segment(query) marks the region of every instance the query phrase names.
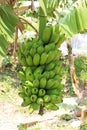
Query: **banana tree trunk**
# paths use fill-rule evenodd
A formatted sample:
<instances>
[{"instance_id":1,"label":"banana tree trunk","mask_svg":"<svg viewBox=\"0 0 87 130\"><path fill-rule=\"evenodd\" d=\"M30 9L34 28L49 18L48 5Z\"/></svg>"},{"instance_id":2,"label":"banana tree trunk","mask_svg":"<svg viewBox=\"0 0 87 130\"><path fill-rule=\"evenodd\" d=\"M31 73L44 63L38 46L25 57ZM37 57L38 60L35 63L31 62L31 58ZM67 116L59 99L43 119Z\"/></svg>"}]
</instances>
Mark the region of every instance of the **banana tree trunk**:
<instances>
[{"instance_id":1,"label":"banana tree trunk","mask_svg":"<svg viewBox=\"0 0 87 130\"><path fill-rule=\"evenodd\" d=\"M71 41L70 39L67 39L67 45L68 55L69 61L70 73L72 84L72 86L76 95L79 97L80 93L78 82L75 69L73 55L72 54Z\"/></svg>"}]
</instances>

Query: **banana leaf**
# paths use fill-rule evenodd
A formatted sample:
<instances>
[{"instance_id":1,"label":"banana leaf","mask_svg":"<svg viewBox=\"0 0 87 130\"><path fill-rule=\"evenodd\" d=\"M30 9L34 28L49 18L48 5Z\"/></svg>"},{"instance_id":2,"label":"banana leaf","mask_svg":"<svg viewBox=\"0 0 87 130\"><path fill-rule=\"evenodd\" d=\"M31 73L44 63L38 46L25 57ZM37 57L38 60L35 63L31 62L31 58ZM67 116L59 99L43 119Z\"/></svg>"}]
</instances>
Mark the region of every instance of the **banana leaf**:
<instances>
[{"instance_id":1,"label":"banana leaf","mask_svg":"<svg viewBox=\"0 0 87 130\"><path fill-rule=\"evenodd\" d=\"M5 55L7 50L8 40L12 39L13 35L13 34L15 31L15 26L17 25L18 21L17 17L16 16L11 8L8 4L2 4L4 5L0 4L0 55Z\"/></svg>"},{"instance_id":2,"label":"banana leaf","mask_svg":"<svg viewBox=\"0 0 87 130\"><path fill-rule=\"evenodd\" d=\"M87 10L86 3L82 4L81 2L79 3L77 3L71 6L66 12L65 14L65 12L61 14L64 14L63 17L60 17L59 23L62 33L64 33L66 36L66 38L71 38L76 34L83 32L87 27Z\"/></svg>"}]
</instances>

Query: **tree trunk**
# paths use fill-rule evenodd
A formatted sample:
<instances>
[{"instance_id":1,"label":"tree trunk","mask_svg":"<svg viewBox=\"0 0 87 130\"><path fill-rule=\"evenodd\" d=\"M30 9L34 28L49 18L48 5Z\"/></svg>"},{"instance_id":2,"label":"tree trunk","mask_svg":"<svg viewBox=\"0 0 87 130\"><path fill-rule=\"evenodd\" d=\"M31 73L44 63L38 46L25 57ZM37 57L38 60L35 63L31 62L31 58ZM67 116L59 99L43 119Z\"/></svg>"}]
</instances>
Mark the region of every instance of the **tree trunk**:
<instances>
[{"instance_id":1,"label":"tree trunk","mask_svg":"<svg viewBox=\"0 0 87 130\"><path fill-rule=\"evenodd\" d=\"M79 96L80 94L80 92L77 78L75 69L73 56L72 53L71 43L70 39L67 39L67 43L68 55L69 61L70 73L72 84L72 86L76 95Z\"/></svg>"}]
</instances>

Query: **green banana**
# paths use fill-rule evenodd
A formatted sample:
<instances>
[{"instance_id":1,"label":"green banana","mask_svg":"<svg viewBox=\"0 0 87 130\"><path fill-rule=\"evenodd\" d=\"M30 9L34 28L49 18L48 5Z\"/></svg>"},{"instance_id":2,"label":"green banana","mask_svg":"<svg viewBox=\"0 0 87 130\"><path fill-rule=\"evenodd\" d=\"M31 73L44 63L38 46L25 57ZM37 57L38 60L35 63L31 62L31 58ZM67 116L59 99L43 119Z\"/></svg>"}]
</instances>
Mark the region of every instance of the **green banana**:
<instances>
[{"instance_id":1,"label":"green banana","mask_svg":"<svg viewBox=\"0 0 87 130\"><path fill-rule=\"evenodd\" d=\"M26 77L29 73L31 75L32 74L32 70L31 67L26 67L25 69Z\"/></svg>"},{"instance_id":2,"label":"green banana","mask_svg":"<svg viewBox=\"0 0 87 130\"><path fill-rule=\"evenodd\" d=\"M46 26L43 32L42 36L42 40L44 43L45 44L49 43L49 42L51 35L52 31L52 27L50 26Z\"/></svg>"},{"instance_id":3,"label":"green banana","mask_svg":"<svg viewBox=\"0 0 87 130\"><path fill-rule=\"evenodd\" d=\"M34 78L34 76L30 67L27 67L25 70L26 76L26 80L28 80L32 82L33 82Z\"/></svg>"},{"instance_id":4,"label":"green banana","mask_svg":"<svg viewBox=\"0 0 87 130\"><path fill-rule=\"evenodd\" d=\"M26 80L26 76L24 72L22 71L20 71L19 70L18 75L21 80Z\"/></svg>"},{"instance_id":5,"label":"green banana","mask_svg":"<svg viewBox=\"0 0 87 130\"><path fill-rule=\"evenodd\" d=\"M31 81L32 83L34 79L34 75L32 74L33 75L28 75L26 79L27 80Z\"/></svg>"},{"instance_id":6,"label":"green banana","mask_svg":"<svg viewBox=\"0 0 87 130\"><path fill-rule=\"evenodd\" d=\"M44 43L43 42L39 37L37 44L37 49L39 46L43 46Z\"/></svg>"},{"instance_id":7,"label":"green banana","mask_svg":"<svg viewBox=\"0 0 87 130\"><path fill-rule=\"evenodd\" d=\"M52 95L58 95L59 92L58 89L49 89L48 91L47 89L47 94Z\"/></svg>"},{"instance_id":8,"label":"green banana","mask_svg":"<svg viewBox=\"0 0 87 130\"><path fill-rule=\"evenodd\" d=\"M45 77L43 78L41 78L40 81L40 88L45 88L46 86L47 81Z\"/></svg>"},{"instance_id":9,"label":"green banana","mask_svg":"<svg viewBox=\"0 0 87 130\"><path fill-rule=\"evenodd\" d=\"M23 89L23 91L27 96L31 96L32 94L32 89L29 87L24 86L26 87Z\"/></svg>"},{"instance_id":10,"label":"green banana","mask_svg":"<svg viewBox=\"0 0 87 130\"><path fill-rule=\"evenodd\" d=\"M30 55L33 57L34 56L36 52L36 48L34 47L33 46L30 50Z\"/></svg>"},{"instance_id":11,"label":"green banana","mask_svg":"<svg viewBox=\"0 0 87 130\"><path fill-rule=\"evenodd\" d=\"M24 54L26 53L24 53L26 49L26 48L25 44L22 43L20 46L21 53Z\"/></svg>"},{"instance_id":12,"label":"green banana","mask_svg":"<svg viewBox=\"0 0 87 130\"><path fill-rule=\"evenodd\" d=\"M51 101L53 103L57 104L61 102L62 102L62 100L59 96L55 95L50 95Z\"/></svg>"},{"instance_id":13,"label":"green banana","mask_svg":"<svg viewBox=\"0 0 87 130\"><path fill-rule=\"evenodd\" d=\"M44 68L44 66L38 66L40 67L36 67L35 71L34 69L34 74L41 74L43 72Z\"/></svg>"},{"instance_id":14,"label":"green banana","mask_svg":"<svg viewBox=\"0 0 87 130\"><path fill-rule=\"evenodd\" d=\"M56 50L58 51L54 53L57 53L55 59L55 60L59 60L59 59L61 55L61 51L60 50Z\"/></svg>"},{"instance_id":15,"label":"green banana","mask_svg":"<svg viewBox=\"0 0 87 130\"><path fill-rule=\"evenodd\" d=\"M44 47L42 46L38 46L37 51L37 53L41 55L44 51Z\"/></svg>"},{"instance_id":16,"label":"green banana","mask_svg":"<svg viewBox=\"0 0 87 130\"><path fill-rule=\"evenodd\" d=\"M51 101L51 99L49 95L45 95L43 98L44 102L46 103Z\"/></svg>"},{"instance_id":17,"label":"green banana","mask_svg":"<svg viewBox=\"0 0 87 130\"><path fill-rule=\"evenodd\" d=\"M28 97L24 97L23 100L22 104L20 105L24 107L25 107L29 105L31 102L30 98Z\"/></svg>"},{"instance_id":18,"label":"green banana","mask_svg":"<svg viewBox=\"0 0 87 130\"><path fill-rule=\"evenodd\" d=\"M36 87L32 88L32 94L37 94L38 92L38 88L34 88Z\"/></svg>"},{"instance_id":19,"label":"green banana","mask_svg":"<svg viewBox=\"0 0 87 130\"><path fill-rule=\"evenodd\" d=\"M27 66L26 58L23 56L20 61L21 65L26 66Z\"/></svg>"},{"instance_id":20,"label":"green banana","mask_svg":"<svg viewBox=\"0 0 87 130\"><path fill-rule=\"evenodd\" d=\"M30 50L32 48L33 44L33 42L31 41L27 41L26 45L26 49Z\"/></svg>"},{"instance_id":21,"label":"green banana","mask_svg":"<svg viewBox=\"0 0 87 130\"><path fill-rule=\"evenodd\" d=\"M49 102L44 104L46 105L45 106L47 110L58 110L60 108L58 106L53 103Z\"/></svg>"},{"instance_id":22,"label":"green banana","mask_svg":"<svg viewBox=\"0 0 87 130\"><path fill-rule=\"evenodd\" d=\"M47 64L54 60L55 56L54 51L49 51L46 64Z\"/></svg>"},{"instance_id":23,"label":"green banana","mask_svg":"<svg viewBox=\"0 0 87 130\"><path fill-rule=\"evenodd\" d=\"M56 77L54 77L53 85L51 87L48 87L48 89L57 89L58 91L61 91L61 89L63 89L64 86L62 84L59 83L61 82L61 78L59 77L57 78L57 76ZM57 78L57 79L56 78ZM59 79L58 79L59 78ZM53 80L53 79L52 79ZM50 82L49 83L50 83Z\"/></svg>"},{"instance_id":24,"label":"green banana","mask_svg":"<svg viewBox=\"0 0 87 130\"><path fill-rule=\"evenodd\" d=\"M29 113L32 114L35 110L39 109L40 105L39 107L39 104L35 103L31 103L29 107Z\"/></svg>"},{"instance_id":25,"label":"green banana","mask_svg":"<svg viewBox=\"0 0 87 130\"><path fill-rule=\"evenodd\" d=\"M51 89L54 85L55 81L54 83L54 79L49 79L47 82L46 89Z\"/></svg>"},{"instance_id":26,"label":"green banana","mask_svg":"<svg viewBox=\"0 0 87 130\"><path fill-rule=\"evenodd\" d=\"M47 45L45 45L45 52L47 52L48 54L48 52L56 49L56 47L54 43L50 43Z\"/></svg>"},{"instance_id":27,"label":"green banana","mask_svg":"<svg viewBox=\"0 0 87 130\"><path fill-rule=\"evenodd\" d=\"M56 31L56 27L55 24L52 28L52 36L50 40L50 42L54 42L54 44L58 41L59 37L59 33L58 35L59 32Z\"/></svg>"},{"instance_id":28,"label":"green banana","mask_svg":"<svg viewBox=\"0 0 87 130\"><path fill-rule=\"evenodd\" d=\"M46 93L45 89L39 89L38 95L40 96L40 97L45 95Z\"/></svg>"},{"instance_id":29,"label":"green banana","mask_svg":"<svg viewBox=\"0 0 87 130\"><path fill-rule=\"evenodd\" d=\"M46 71L50 71L50 70L54 69L55 65L55 62L50 62L50 63L46 65Z\"/></svg>"},{"instance_id":30,"label":"green banana","mask_svg":"<svg viewBox=\"0 0 87 130\"><path fill-rule=\"evenodd\" d=\"M61 70L62 70L62 66L60 65L61 66L56 66L54 69L55 74L60 74Z\"/></svg>"},{"instance_id":31,"label":"green banana","mask_svg":"<svg viewBox=\"0 0 87 130\"><path fill-rule=\"evenodd\" d=\"M40 65L44 65L46 63L48 56L46 52L45 52L41 54Z\"/></svg>"},{"instance_id":32,"label":"green banana","mask_svg":"<svg viewBox=\"0 0 87 130\"><path fill-rule=\"evenodd\" d=\"M45 71L42 76L43 78L46 77L44 78L49 79L50 75L49 71Z\"/></svg>"},{"instance_id":33,"label":"green banana","mask_svg":"<svg viewBox=\"0 0 87 130\"><path fill-rule=\"evenodd\" d=\"M55 80L54 78L54 85L49 89L55 89L59 88L59 80Z\"/></svg>"},{"instance_id":34,"label":"green banana","mask_svg":"<svg viewBox=\"0 0 87 130\"><path fill-rule=\"evenodd\" d=\"M59 35L59 39L57 43L55 44L57 49L58 48L59 48L61 44L66 40L64 39L67 39L65 35L66 34L60 33Z\"/></svg>"},{"instance_id":35,"label":"green banana","mask_svg":"<svg viewBox=\"0 0 87 130\"><path fill-rule=\"evenodd\" d=\"M36 74L34 74L34 78L37 80L40 80L42 77L42 75L38 73Z\"/></svg>"},{"instance_id":36,"label":"green banana","mask_svg":"<svg viewBox=\"0 0 87 130\"><path fill-rule=\"evenodd\" d=\"M50 42L54 42L54 38L52 37L54 37L55 29L55 25L53 25L52 28L52 34L49 42L52 43Z\"/></svg>"},{"instance_id":37,"label":"green banana","mask_svg":"<svg viewBox=\"0 0 87 130\"><path fill-rule=\"evenodd\" d=\"M31 95L30 99L32 103L33 102L36 102L37 98L37 95L33 95L35 94Z\"/></svg>"},{"instance_id":38,"label":"green banana","mask_svg":"<svg viewBox=\"0 0 87 130\"><path fill-rule=\"evenodd\" d=\"M26 97L26 94L23 92L19 92L18 95L22 98Z\"/></svg>"},{"instance_id":39,"label":"green banana","mask_svg":"<svg viewBox=\"0 0 87 130\"><path fill-rule=\"evenodd\" d=\"M35 79L40 79L41 77L42 71L43 73L44 67L42 66L38 67L37 67L34 72L34 75Z\"/></svg>"},{"instance_id":40,"label":"green banana","mask_svg":"<svg viewBox=\"0 0 87 130\"><path fill-rule=\"evenodd\" d=\"M50 70L52 71L49 71L49 77L50 79L54 78L55 74L54 70Z\"/></svg>"},{"instance_id":41,"label":"green banana","mask_svg":"<svg viewBox=\"0 0 87 130\"><path fill-rule=\"evenodd\" d=\"M33 86L37 88L39 87L39 80L37 79L36 78L33 82Z\"/></svg>"},{"instance_id":42,"label":"green banana","mask_svg":"<svg viewBox=\"0 0 87 130\"><path fill-rule=\"evenodd\" d=\"M27 80L25 83L26 86L29 87L33 87L33 83L32 82Z\"/></svg>"},{"instance_id":43,"label":"green banana","mask_svg":"<svg viewBox=\"0 0 87 130\"><path fill-rule=\"evenodd\" d=\"M43 100L40 96L37 100L37 104L42 105L44 101Z\"/></svg>"},{"instance_id":44,"label":"green banana","mask_svg":"<svg viewBox=\"0 0 87 130\"><path fill-rule=\"evenodd\" d=\"M37 53L36 53L33 58L33 64L36 66L38 66L40 62L40 55Z\"/></svg>"},{"instance_id":45,"label":"green banana","mask_svg":"<svg viewBox=\"0 0 87 130\"><path fill-rule=\"evenodd\" d=\"M31 56L29 54L26 58L26 63L27 61L28 66L33 66L33 60Z\"/></svg>"}]
</instances>

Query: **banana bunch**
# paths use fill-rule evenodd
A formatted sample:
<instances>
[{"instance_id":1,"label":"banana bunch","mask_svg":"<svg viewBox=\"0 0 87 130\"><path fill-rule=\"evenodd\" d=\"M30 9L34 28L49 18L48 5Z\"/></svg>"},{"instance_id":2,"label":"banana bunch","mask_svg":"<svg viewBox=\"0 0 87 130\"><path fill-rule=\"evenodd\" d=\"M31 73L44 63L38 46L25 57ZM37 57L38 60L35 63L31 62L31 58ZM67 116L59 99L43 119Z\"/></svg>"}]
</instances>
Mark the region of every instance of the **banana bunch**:
<instances>
[{"instance_id":1,"label":"banana bunch","mask_svg":"<svg viewBox=\"0 0 87 130\"><path fill-rule=\"evenodd\" d=\"M41 106L44 106L45 109L50 110L57 110L58 108L57 104L61 102L62 100L62 94L61 90L63 89L63 85L61 85L61 81L62 65L62 61L59 60L61 53L57 48L58 43L57 43L60 38L60 34L58 37L59 29L58 25L57 25L50 27L46 27L43 33L43 40L41 39L34 39L25 43L20 45L18 52L18 58L23 67L21 71L19 71L18 76L20 77L21 81L21 89L19 93L19 96L24 99L21 105L25 107L28 106L29 106L29 112L31 113L41 108ZM47 33L48 31L49 33L49 34Z\"/></svg>"},{"instance_id":2,"label":"banana bunch","mask_svg":"<svg viewBox=\"0 0 87 130\"><path fill-rule=\"evenodd\" d=\"M43 40L44 44L52 43L53 41L54 44L57 43L57 42L59 38L59 25L57 24L55 25L49 25L45 27L43 33L42 38L42 42Z\"/></svg>"},{"instance_id":3,"label":"banana bunch","mask_svg":"<svg viewBox=\"0 0 87 130\"><path fill-rule=\"evenodd\" d=\"M20 73L19 73L22 80L22 85L20 93L19 91L19 96L23 98L23 101L21 105L24 107L29 106L29 112L31 113L35 111L36 110L40 109L40 105L44 104L44 107L49 110L51 109L52 110L57 110L58 108L56 104L60 103L62 100L62 94L61 90L63 87L63 86L59 84L58 79L60 79L60 75L55 73L57 72L53 71L53 69L48 71L39 71L37 72L40 72L40 76L38 79L38 75L35 79L35 77L32 76L33 74L32 72L32 75L31 76L34 78L29 79L31 78L28 79L29 74L31 74L31 72L29 68L27 68L26 67L25 72L20 71ZM37 71L37 69L35 70Z\"/></svg>"},{"instance_id":4,"label":"banana bunch","mask_svg":"<svg viewBox=\"0 0 87 130\"><path fill-rule=\"evenodd\" d=\"M57 110L58 108L59 107L55 104L57 104L61 102L62 102L62 94L61 89L62 91L63 87L59 82L60 81L61 83L60 73L62 70L62 64L58 63L57 59L55 62L51 62L48 64L44 66L34 67L36 68L30 67L25 67L23 71L19 71L19 73L18 74L22 81L21 88L21 92L20 90L19 95L22 99L23 97L23 101L21 105L24 107L29 106L29 112L31 113L35 111L36 110L40 109L40 105L44 104L44 107L48 110ZM56 65L60 65L60 67L58 66Z\"/></svg>"},{"instance_id":5,"label":"banana bunch","mask_svg":"<svg viewBox=\"0 0 87 130\"><path fill-rule=\"evenodd\" d=\"M44 46L43 43L43 41L41 45L37 43L37 45L35 42L35 45L32 41L32 45L30 49L30 46L26 45L27 44L22 44L19 49L17 55L18 53L18 58L20 62L23 66L32 67L42 66L47 64L51 62L51 61L55 61L59 56L60 58L60 51L57 50L56 47L55 43L53 42Z\"/></svg>"}]
</instances>

